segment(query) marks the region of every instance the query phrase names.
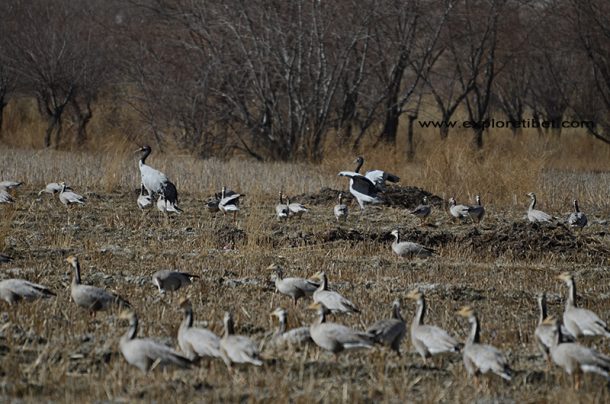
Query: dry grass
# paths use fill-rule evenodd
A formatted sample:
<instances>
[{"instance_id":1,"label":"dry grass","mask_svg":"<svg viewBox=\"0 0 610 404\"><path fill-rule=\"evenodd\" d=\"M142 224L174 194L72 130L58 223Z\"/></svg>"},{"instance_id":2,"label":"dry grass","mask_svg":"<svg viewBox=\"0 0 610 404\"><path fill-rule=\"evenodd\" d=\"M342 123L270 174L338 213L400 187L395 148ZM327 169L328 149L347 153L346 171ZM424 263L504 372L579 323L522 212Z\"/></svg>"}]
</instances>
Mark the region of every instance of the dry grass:
<instances>
[{"instance_id":1,"label":"dry grass","mask_svg":"<svg viewBox=\"0 0 610 404\"><path fill-rule=\"evenodd\" d=\"M25 180L14 207L0 207L3 251L16 256L15 265L4 266L2 278L21 277L48 285L58 293L57 299L9 308L5 307L0 332L0 391L3 397L37 401L279 401L310 402L387 401L392 402L557 401L609 402L610 394L602 378L586 377L585 388L576 394L557 369L548 374L533 341L536 318L534 294L544 289L549 293L551 313L559 313L565 292L555 276L565 270L576 271L582 305L598 312L602 318L610 319L610 280L607 229L599 224L586 229L580 239L584 247L597 242L603 253L535 250L526 260L512 253L497 255L460 244L438 241L439 257L424 261L405 261L391 256L389 242L384 237L394 226L413 230L417 222L402 209L373 209L367 220L358 221L355 214L344 227L382 237L354 241L342 240L321 241L318 236L338 227L332 220L331 205L313 205L307 219L278 224L272 214L277 191L281 186L291 195L317 192L321 187L345 188L347 182L334 174L341 169L352 169L351 157L330 159L320 166L242 161L197 160L184 156L152 154L150 164L166 172L180 190L185 213L168 224L153 211L142 217L134 204L139 174L131 146L123 153L92 154L18 149L0 151L2 178ZM288 274L306 276L325 268L332 287L355 301L362 308L362 315L335 319L360 329L388 314L392 300L419 286L426 290L430 308L428 319L462 338L467 334L467 325L453 315L462 304L474 304L482 320L482 339L506 351L516 375L509 385L491 377L488 389L476 389L466 377L460 356L448 356L425 366L405 341L401 359L381 349L344 355L338 362L314 349L296 353L264 352L269 361L261 368L244 368L232 377L220 361L188 371L156 370L147 376L126 364L118 352L118 338L127 327L112 312L91 320L69 300L70 271L63 259L71 253L80 256L85 282L114 289L133 303L142 320L140 335L157 337L173 345L181 318L176 306L179 296L159 298L149 278L156 269L176 268L199 274L203 278L189 289L197 320L208 322L212 330L220 333L222 313L228 309L235 313L238 331L261 341L273 326L269 314L278 304L288 308L292 325L307 323L313 319L302 301L295 310L288 299L274 293L265 268L274 261L284 265ZM610 213L606 198L609 174L565 171L603 170L609 159L571 170L562 150L546 150L540 139L523 147L530 151L521 155L516 148L476 156L455 137L424 159L408 165L393 151L388 158L372 153L366 167L384 167L402 176L404 184L415 184L440 195L456 194L461 200L479 192L488 203L489 215L479 232L492 235L500 226L521 221L528 200L521 195L530 190L537 191L545 208L558 215L569 210L568 200L576 195L589 215L606 219ZM237 226L221 216L213 216L203 209L203 200L223 183L246 194ZM54 197L37 199L36 193L46 182L64 179L89 198L86 206L66 210ZM421 238L444 234L469 235L472 225L450 225L443 210L433 213L438 227L421 229ZM415 307L404 301L404 316L410 318ZM593 341L601 351L608 353L606 342ZM587 139L563 139L586 146ZM590 152L598 157L606 152L594 150ZM544 228L533 234L549 235Z\"/></svg>"}]
</instances>

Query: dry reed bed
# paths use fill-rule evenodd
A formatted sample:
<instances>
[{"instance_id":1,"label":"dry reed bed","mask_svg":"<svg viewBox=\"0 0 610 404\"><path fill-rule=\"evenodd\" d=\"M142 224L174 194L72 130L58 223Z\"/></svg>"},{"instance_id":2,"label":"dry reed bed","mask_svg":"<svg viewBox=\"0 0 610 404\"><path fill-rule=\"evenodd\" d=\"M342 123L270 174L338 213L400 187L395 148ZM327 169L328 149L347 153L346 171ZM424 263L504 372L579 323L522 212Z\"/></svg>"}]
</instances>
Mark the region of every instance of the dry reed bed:
<instances>
[{"instance_id":1,"label":"dry reed bed","mask_svg":"<svg viewBox=\"0 0 610 404\"><path fill-rule=\"evenodd\" d=\"M317 235L338 229L331 216L331 205L312 206L309 218L280 224L273 217L274 199L279 186L291 194L316 192L322 187L344 188L347 182L334 176L340 165L333 160L322 166L173 159L152 155L150 164L162 169L178 184L185 213L167 223L154 211L143 217L136 209L134 190L139 182L135 159L131 154L93 156L88 154L15 150L3 153L2 176L27 181L14 206L1 207L0 241L4 242L3 250L16 256L16 264L2 267L2 278L16 275L51 286L59 295L47 304L31 304L3 310L0 332L0 391L3 396L34 401L137 401L264 401L327 402L380 400L392 402L419 401L569 401L608 402L610 395L601 378L587 378L585 390L573 393L558 370L545 374L545 364L534 345L533 330L537 321L534 294L544 289L549 293L550 312L560 314L566 290L554 277L568 269L577 273L581 304L598 312L602 318L610 319L610 267L607 254L537 251L523 259L516 254L497 255L455 242L439 244L440 258L408 261L392 257L385 232L397 226L411 231L418 223L402 209L372 209L366 221L353 218L341 228L380 236L359 241L338 240L306 243L302 235ZM425 367L405 342L401 359L379 349L346 355L337 362L313 349L293 354L265 352L269 360L263 368L243 368L233 378L219 361L187 371L157 370L146 376L127 365L118 352L118 338L127 327L112 312L91 320L69 300L70 269L63 259L69 254L80 255L85 282L112 288L130 299L141 317L141 335L155 336L173 345L181 317L175 303L187 293L193 301L197 321L205 321L219 334L224 310L235 312L238 330L262 342L273 326L269 314L278 304L288 308L292 326L314 320L303 301L294 309L288 299L273 293L266 267L274 261L284 265L288 274L307 276L322 268L328 272L332 287L358 303L363 314L335 320L360 328L388 315L391 302L416 286L426 290L430 308L428 319L464 339L469 327L453 315L462 304L473 304L481 315L483 339L507 352L516 375L511 385L491 379L489 391L477 391L467 379L459 356L448 356ZM523 181L542 185L545 206L556 207L554 213L567 212L565 195L553 189L574 189L581 202L601 218L608 218L608 207L601 193L608 191L606 174L558 174ZM213 216L203 210L203 200L219 186L221 182L247 194L237 227L220 215ZM521 223L527 200L498 193L479 232L488 235L504 223ZM161 268L180 268L203 276L187 292L171 297L158 297L149 275ZM68 210L48 195L37 200L36 192L45 182L64 178L90 197L86 206ZM473 231L471 224L451 225L443 211L433 213L438 227L418 230L424 238L443 231L463 238ZM596 225L586 229L580 239L609 249L605 226ZM415 307L405 300L403 314L410 320ZM399 168L396 172L408 181L412 171ZM606 342L593 341L603 351L609 353ZM496 190L480 188L482 194L496 195ZM585 177L592 185L578 188ZM440 183L430 187L439 195Z\"/></svg>"}]
</instances>

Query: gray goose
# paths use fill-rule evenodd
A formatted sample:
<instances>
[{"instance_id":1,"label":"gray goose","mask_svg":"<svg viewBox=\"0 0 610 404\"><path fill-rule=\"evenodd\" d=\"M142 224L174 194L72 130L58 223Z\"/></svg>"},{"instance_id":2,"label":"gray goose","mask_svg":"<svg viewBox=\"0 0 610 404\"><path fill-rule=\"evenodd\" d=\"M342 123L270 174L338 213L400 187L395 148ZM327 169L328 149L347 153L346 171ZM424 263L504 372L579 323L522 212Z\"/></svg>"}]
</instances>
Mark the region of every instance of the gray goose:
<instances>
[{"instance_id":1,"label":"gray goose","mask_svg":"<svg viewBox=\"0 0 610 404\"><path fill-rule=\"evenodd\" d=\"M313 294L313 299L315 303L319 303L325 306L331 313L336 314L338 313L343 314L347 314L360 313L360 311L355 304L336 292L328 290L328 280L325 272L322 271L315 273L314 278L318 278L321 282L319 286Z\"/></svg>"},{"instance_id":2,"label":"gray goose","mask_svg":"<svg viewBox=\"0 0 610 404\"><path fill-rule=\"evenodd\" d=\"M527 217L530 222L535 223L547 223L553 220L552 216L542 211L535 209L537 201L535 193L531 192L526 195L529 196L531 200L530 204L528 208Z\"/></svg>"},{"instance_id":3,"label":"gray goose","mask_svg":"<svg viewBox=\"0 0 610 404\"><path fill-rule=\"evenodd\" d=\"M190 361L199 358L222 358L220 350L220 338L210 330L203 328L198 328L193 326L194 319L191 301L185 298L180 304L184 314L184 318L179 328L177 337L180 349Z\"/></svg>"},{"instance_id":4,"label":"gray goose","mask_svg":"<svg viewBox=\"0 0 610 404\"><path fill-rule=\"evenodd\" d=\"M411 342L416 350L425 362L434 355L449 352L459 352L462 345L444 330L436 326L424 324L424 317L426 313L426 303L424 293L417 290L413 290L406 297L416 301L417 305L417 309L410 328L411 338Z\"/></svg>"},{"instance_id":5,"label":"gray goose","mask_svg":"<svg viewBox=\"0 0 610 404\"><path fill-rule=\"evenodd\" d=\"M126 333L120 338L119 345L120 350L123 356L128 363L138 368L143 372L147 372L158 364L162 366L173 365L182 368L187 368L191 366L191 361L167 346L147 338L137 338L138 324L138 317L133 311L125 311L120 314L120 318L129 320L129 327Z\"/></svg>"},{"instance_id":6,"label":"gray goose","mask_svg":"<svg viewBox=\"0 0 610 404\"><path fill-rule=\"evenodd\" d=\"M582 212L580 210L578 202L575 198L573 201L574 211L569 216L567 220L568 224L572 227L574 227L582 230L587 224L588 222L587 216Z\"/></svg>"},{"instance_id":7,"label":"gray goose","mask_svg":"<svg viewBox=\"0 0 610 404\"><path fill-rule=\"evenodd\" d=\"M304 278L292 277L284 278L282 268L275 264L271 264L267 269L272 270L271 280L275 283L276 291L292 298L295 306L297 305L298 299L305 297L312 296L320 284Z\"/></svg>"},{"instance_id":8,"label":"gray goose","mask_svg":"<svg viewBox=\"0 0 610 404\"><path fill-rule=\"evenodd\" d=\"M563 369L566 373L574 378L573 382L576 389L580 388L582 373L596 373L603 376L610 381L610 357L602 354L590 348L581 345L577 343L562 342L562 337L560 324L558 320L552 317L548 317L543 324L553 327L554 332L552 342L550 349L550 355L554 363Z\"/></svg>"},{"instance_id":9,"label":"gray goose","mask_svg":"<svg viewBox=\"0 0 610 404\"><path fill-rule=\"evenodd\" d=\"M429 216L432 210L430 205L429 205L427 196L424 196L423 199L422 204L419 205L409 213L419 218L420 220L420 225L424 225L427 221L427 219Z\"/></svg>"},{"instance_id":10,"label":"gray goose","mask_svg":"<svg viewBox=\"0 0 610 404\"><path fill-rule=\"evenodd\" d=\"M72 267L74 271L74 275L71 285L71 296L73 301L79 306L89 311L93 317L97 311L104 311L114 307L131 307L130 303L116 294L101 288L81 283L80 265L76 256L69 256L66 260Z\"/></svg>"},{"instance_id":11,"label":"gray goose","mask_svg":"<svg viewBox=\"0 0 610 404\"><path fill-rule=\"evenodd\" d=\"M400 300L394 300L392 307L392 318L379 320L368 328L366 332L371 335L374 342L380 344L389 346L392 350L396 352L398 356L401 356L400 345L406 333L406 325L400 311Z\"/></svg>"},{"instance_id":12,"label":"gray goose","mask_svg":"<svg viewBox=\"0 0 610 404\"><path fill-rule=\"evenodd\" d=\"M374 343L371 335L364 332L359 332L340 324L326 322L326 315L330 313L330 310L320 303L312 303L309 307L318 311L318 320L310 326L310 331L311 337L315 344L324 350L329 351L336 355L346 350L365 349L370 349Z\"/></svg>"},{"instance_id":13,"label":"gray goose","mask_svg":"<svg viewBox=\"0 0 610 404\"><path fill-rule=\"evenodd\" d=\"M566 283L568 289L568 293L563 316L563 323L570 334L577 338L585 336L603 336L610 339L610 330L606 322L600 319L599 316L590 310L577 307L576 300L576 288L573 276L567 272L563 272L558 278Z\"/></svg>"},{"instance_id":14,"label":"gray goose","mask_svg":"<svg viewBox=\"0 0 610 404\"><path fill-rule=\"evenodd\" d=\"M401 241L400 236L399 230L396 229L391 232L391 234L395 239L392 245L392 249L395 254L401 257L413 258L414 257L427 257L431 256L436 253L433 249L414 242L405 241Z\"/></svg>"},{"instance_id":15,"label":"gray goose","mask_svg":"<svg viewBox=\"0 0 610 404\"><path fill-rule=\"evenodd\" d=\"M199 276L184 272L167 270L159 270L152 275L152 281L155 286L157 286L159 293L163 294L167 291L175 291L192 283L193 278L199 278Z\"/></svg>"},{"instance_id":16,"label":"gray goose","mask_svg":"<svg viewBox=\"0 0 610 404\"><path fill-rule=\"evenodd\" d=\"M301 346L313 342L311 338L310 329L309 327L300 327L289 330L287 330L287 310L281 308L277 308L270 314L273 316L278 318L279 326L273 338L274 345L279 347L288 346L292 347Z\"/></svg>"},{"instance_id":17,"label":"gray goose","mask_svg":"<svg viewBox=\"0 0 610 404\"><path fill-rule=\"evenodd\" d=\"M45 299L56 296L50 289L42 285L41 285L21 279L7 279L0 282L0 299L6 301L9 305L13 305L21 301L31 301L39 299Z\"/></svg>"},{"instance_id":18,"label":"gray goose","mask_svg":"<svg viewBox=\"0 0 610 404\"><path fill-rule=\"evenodd\" d=\"M480 344L480 328L478 319L473 309L467 306L460 308L457 314L462 317L467 318L471 326L471 331L463 349L463 362L469 376L477 378L481 374L491 372L508 381L512 379L511 371L506 358L498 349L490 345Z\"/></svg>"},{"instance_id":19,"label":"gray goose","mask_svg":"<svg viewBox=\"0 0 610 404\"><path fill-rule=\"evenodd\" d=\"M221 339L220 344L222 358L229 369L234 364L251 364L256 366L260 366L264 363L260 358L259 349L253 340L245 336L235 335L233 318L230 312L226 312L224 316L224 333Z\"/></svg>"}]
</instances>

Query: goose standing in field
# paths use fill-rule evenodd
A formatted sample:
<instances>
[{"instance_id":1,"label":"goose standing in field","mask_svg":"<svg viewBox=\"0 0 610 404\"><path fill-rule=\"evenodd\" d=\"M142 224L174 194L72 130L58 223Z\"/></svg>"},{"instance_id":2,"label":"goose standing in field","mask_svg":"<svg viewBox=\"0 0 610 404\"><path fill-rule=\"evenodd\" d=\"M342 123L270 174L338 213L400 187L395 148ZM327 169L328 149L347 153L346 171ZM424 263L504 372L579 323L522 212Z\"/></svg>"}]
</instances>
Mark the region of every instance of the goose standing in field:
<instances>
[{"instance_id":1,"label":"goose standing in field","mask_svg":"<svg viewBox=\"0 0 610 404\"><path fill-rule=\"evenodd\" d=\"M573 276L567 272L563 272L558 278L566 283L568 289L568 293L563 316L563 322L565 327L576 339L585 336L603 336L610 339L610 330L606 322L600 319L599 316L590 310L577 307L576 300L576 288Z\"/></svg>"},{"instance_id":2,"label":"goose standing in field","mask_svg":"<svg viewBox=\"0 0 610 404\"><path fill-rule=\"evenodd\" d=\"M234 335L234 324L232 315L228 312L225 312L223 321L224 323L224 333L221 339L220 344L222 358L227 367L231 368L232 364L236 364L249 363L260 367L263 363L260 359L260 356L258 348L254 341L245 336L238 335Z\"/></svg>"},{"instance_id":3,"label":"goose standing in field","mask_svg":"<svg viewBox=\"0 0 610 404\"><path fill-rule=\"evenodd\" d=\"M453 221L457 220L456 219L460 220L465 218L468 217L468 206L461 204L457 204L457 203L454 197L449 198L449 211Z\"/></svg>"},{"instance_id":4,"label":"goose standing in field","mask_svg":"<svg viewBox=\"0 0 610 404\"><path fill-rule=\"evenodd\" d=\"M0 281L0 299L5 300L10 306L21 301L31 301L39 299L44 299L56 296L51 290L44 286L21 279L9 279Z\"/></svg>"},{"instance_id":5,"label":"goose standing in field","mask_svg":"<svg viewBox=\"0 0 610 404\"><path fill-rule=\"evenodd\" d=\"M150 208L152 205L152 198L151 196L143 185L141 185L140 189L140 193L137 199L137 204L140 209L143 210Z\"/></svg>"},{"instance_id":6,"label":"goose standing in field","mask_svg":"<svg viewBox=\"0 0 610 404\"><path fill-rule=\"evenodd\" d=\"M346 221L349 213L348 206L342 202L342 199L343 195L340 191L338 198L338 204L334 206L333 212L338 222L339 221Z\"/></svg>"},{"instance_id":7,"label":"goose standing in field","mask_svg":"<svg viewBox=\"0 0 610 404\"><path fill-rule=\"evenodd\" d=\"M397 183L401 180L399 177L393 174L380 170L373 170L365 172L364 176L374 183L378 191L382 192L386 190L386 180L393 183ZM361 168L364 163L364 159L362 156L358 156L354 161L357 165L355 169L355 173L360 173Z\"/></svg>"},{"instance_id":8,"label":"goose standing in field","mask_svg":"<svg viewBox=\"0 0 610 404\"><path fill-rule=\"evenodd\" d=\"M279 293L283 294L292 298L296 307L298 299L303 297L312 296L318 288L320 284L307 279L295 277L284 278L282 268L272 263L267 269L273 271L271 278L275 285L276 289Z\"/></svg>"},{"instance_id":9,"label":"goose standing in field","mask_svg":"<svg viewBox=\"0 0 610 404\"><path fill-rule=\"evenodd\" d=\"M529 196L531 200L528 210L527 215L529 221L533 223L537 223L550 222L554 219L552 216L542 211L535 209L535 207L537 202L535 193L531 192L526 195Z\"/></svg>"},{"instance_id":10,"label":"goose standing in field","mask_svg":"<svg viewBox=\"0 0 610 404\"><path fill-rule=\"evenodd\" d=\"M177 214L181 214L183 211L176 204L172 203L162 194L158 194L158 197L156 205L158 210L163 213L166 214L174 213Z\"/></svg>"},{"instance_id":11,"label":"goose standing in field","mask_svg":"<svg viewBox=\"0 0 610 404\"><path fill-rule=\"evenodd\" d=\"M287 330L287 311L282 308L278 308L272 312L271 315L278 318L279 326L273 338L273 342L277 347L289 346L293 347L296 346L301 346L313 342L311 338L310 329L309 327L300 327L289 330Z\"/></svg>"},{"instance_id":12,"label":"goose standing in field","mask_svg":"<svg viewBox=\"0 0 610 404\"><path fill-rule=\"evenodd\" d=\"M567 222L571 227L575 227L581 229L587 225L588 221L587 217L584 213L580 211L578 202L575 198L573 201L574 212L569 215Z\"/></svg>"},{"instance_id":13,"label":"goose standing in field","mask_svg":"<svg viewBox=\"0 0 610 404\"><path fill-rule=\"evenodd\" d=\"M545 359L550 362L550 349L553 344L555 329L555 325L544 321L548 319L547 312L546 294L541 292L537 297L539 312L539 319L538 324L535 330L535 336L537 344ZM562 329L561 331L562 338L562 342L574 342L574 337L570 335L563 325L561 325Z\"/></svg>"},{"instance_id":14,"label":"goose standing in field","mask_svg":"<svg viewBox=\"0 0 610 404\"><path fill-rule=\"evenodd\" d=\"M422 204L418 205L414 210L410 211L410 214L414 215L420 219L420 224L423 225L425 224L431 212L431 206L429 205L427 196L424 196L423 199Z\"/></svg>"},{"instance_id":15,"label":"goose standing in field","mask_svg":"<svg viewBox=\"0 0 610 404\"><path fill-rule=\"evenodd\" d=\"M161 171L157 170L146 164L146 159L151 153L151 146L145 145L136 151L136 153L142 153L139 163L139 167L141 175L141 183L147 190L149 195L163 195L164 201L178 211L178 193L174 184Z\"/></svg>"},{"instance_id":16,"label":"goose standing in field","mask_svg":"<svg viewBox=\"0 0 610 404\"><path fill-rule=\"evenodd\" d=\"M554 363L563 369L566 373L574 378L574 387L579 390L580 387L582 373L596 373L603 376L610 381L610 357L599 353L592 349L576 343L563 342L560 324L558 320L551 316L545 320L544 324L552 328L553 332L552 337L552 344L550 348L550 355Z\"/></svg>"},{"instance_id":17,"label":"goose standing in field","mask_svg":"<svg viewBox=\"0 0 610 404\"><path fill-rule=\"evenodd\" d=\"M401 241L400 237L399 230L396 229L391 232L391 235L395 237L395 239L392 244L392 249L395 254L401 257L407 257L411 258L416 257L428 257L435 254L435 250L417 243L413 242L405 241Z\"/></svg>"},{"instance_id":18,"label":"goose standing in field","mask_svg":"<svg viewBox=\"0 0 610 404\"><path fill-rule=\"evenodd\" d=\"M417 290L412 290L406 297L416 301L417 305L417 309L410 328L411 342L416 350L425 362L434 355L450 352L460 352L461 344L440 327L424 324L424 319L426 312L426 303L424 293Z\"/></svg>"},{"instance_id":19,"label":"goose standing in field","mask_svg":"<svg viewBox=\"0 0 610 404\"><path fill-rule=\"evenodd\" d=\"M1 253L0 254L0 263L8 263L14 260L13 259L13 258L5 254Z\"/></svg>"},{"instance_id":20,"label":"goose standing in field","mask_svg":"<svg viewBox=\"0 0 610 404\"><path fill-rule=\"evenodd\" d=\"M511 381L511 371L506 358L498 349L490 345L480 344L480 328L478 319L473 309L465 305L457 314L462 317L467 318L471 326L471 331L463 349L463 362L469 376L477 378L480 374L484 374L490 371L508 381Z\"/></svg>"},{"instance_id":21,"label":"goose standing in field","mask_svg":"<svg viewBox=\"0 0 610 404\"><path fill-rule=\"evenodd\" d=\"M192 283L193 278L199 278L199 276L183 272L166 270L159 270L152 275L152 281L154 285L159 289L159 293L163 294L167 291L175 291Z\"/></svg>"},{"instance_id":22,"label":"goose standing in field","mask_svg":"<svg viewBox=\"0 0 610 404\"><path fill-rule=\"evenodd\" d=\"M475 205L470 206L469 205L467 209L468 215L474 223L480 223L483 218L485 214L485 209L481 202L481 199L479 195L475 195L475 201L476 201Z\"/></svg>"},{"instance_id":23,"label":"goose standing in field","mask_svg":"<svg viewBox=\"0 0 610 404\"><path fill-rule=\"evenodd\" d=\"M308 209L303 205L302 204L293 202L292 204L289 199L288 197L287 200L286 204L288 205L289 213L290 216L294 216L301 217L303 213L308 212Z\"/></svg>"},{"instance_id":24,"label":"goose standing in field","mask_svg":"<svg viewBox=\"0 0 610 404\"><path fill-rule=\"evenodd\" d=\"M59 199L61 203L67 206L74 204L78 204L82 205L85 204L85 198L69 189L66 185L64 181L60 183L62 189L59 193Z\"/></svg>"},{"instance_id":25,"label":"goose standing in field","mask_svg":"<svg viewBox=\"0 0 610 404\"><path fill-rule=\"evenodd\" d=\"M71 286L71 296L73 301L79 306L89 311L93 317L97 311L104 311L113 307L131 307L130 303L116 294L101 288L81 283L80 265L76 256L69 256L66 260L73 268L74 274Z\"/></svg>"},{"instance_id":26,"label":"goose standing in field","mask_svg":"<svg viewBox=\"0 0 610 404\"><path fill-rule=\"evenodd\" d=\"M319 316L317 321L310 325L310 331L311 337L315 344L323 349L331 352L336 355L346 350L363 349L371 349L374 343L372 336L364 332L359 332L340 324L326 322L326 317L331 311L321 303L312 303L309 308L317 310Z\"/></svg>"},{"instance_id":27,"label":"goose standing in field","mask_svg":"<svg viewBox=\"0 0 610 404\"><path fill-rule=\"evenodd\" d=\"M55 182L51 182L51 183L46 184L45 188L38 192L39 197L40 196L44 193L51 194L53 195L59 193L63 190L63 186L59 183ZM66 185L66 190L73 190L68 186Z\"/></svg>"},{"instance_id":28,"label":"goose standing in field","mask_svg":"<svg viewBox=\"0 0 610 404\"><path fill-rule=\"evenodd\" d=\"M406 325L400 311L400 300L395 300L392 305L392 318L379 320L367 329L366 332L371 335L374 342L380 344L389 346L392 350L396 352L398 356L401 356L400 345L406 333Z\"/></svg>"},{"instance_id":29,"label":"goose standing in field","mask_svg":"<svg viewBox=\"0 0 610 404\"><path fill-rule=\"evenodd\" d=\"M191 301L185 298L180 304L184 314L184 318L179 328L177 337L180 349L188 359L192 361L198 358L221 358L220 345L220 338L210 330L203 328L199 328L193 327L194 318Z\"/></svg>"},{"instance_id":30,"label":"goose standing in field","mask_svg":"<svg viewBox=\"0 0 610 404\"><path fill-rule=\"evenodd\" d=\"M284 203L283 200L283 194L281 190L280 189L279 196L279 203L275 206L275 210L276 214L278 220L283 220L287 219L290 214L290 210L288 204Z\"/></svg>"},{"instance_id":31,"label":"goose standing in field","mask_svg":"<svg viewBox=\"0 0 610 404\"><path fill-rule=\"evenodd\" d=\"M325 272L319 271L312 277L319 279L321 282L319 286L313 294L313 299L315 303L319 303L323 305L333 314L342 313L349 314L356 313L360 313L360 311L355 304L350 301L337 292L331 291L328 290L328 281Z\"/></svg>"},{"instance_id":32,"label":"goose standing in field","mask_svg":"<svg viewBox=\"0 0 610 404\"><path fill-rule=\"evenodd\" d=\"M240 194L234 193L230 196L226 191L226 189L223 185L221 193L221 198L219 204L219 208L223 213L225 215L232 212L233 216L233 220L235 223L237 214L240 210L239 205L239 199L241 196Z\"/></svg>"},{"instance_id":33,"label":"goose standing in field","mask_svg":"<svg viewBox=\"0 0 610 404\"><path fill-rule=\"evenodd\" d=\"M158 364L162 366L173 365L182 368L187 368L191 366L191 361L169 347L165 345L148 338L137 338L138 324L138 317L134 312L128 311L120 313L120 318L129 320L129 327L126 333L120 338L119 345L120 351L127 362L144 372L148 372L152 368Z\"/></svg>"}]
</instances>

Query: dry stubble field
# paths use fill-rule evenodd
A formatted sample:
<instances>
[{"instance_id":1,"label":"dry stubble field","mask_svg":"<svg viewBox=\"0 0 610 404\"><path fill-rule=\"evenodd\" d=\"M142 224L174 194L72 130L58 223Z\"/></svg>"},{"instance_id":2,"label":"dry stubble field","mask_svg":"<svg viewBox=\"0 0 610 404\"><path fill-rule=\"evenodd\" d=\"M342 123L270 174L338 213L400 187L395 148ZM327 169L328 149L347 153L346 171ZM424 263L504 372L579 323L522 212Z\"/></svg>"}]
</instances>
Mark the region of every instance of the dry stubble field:
<instances>
[{"instance_id":1,"label":"dry stubble field","mask_svg":"<svg viewBox=\"0 0 610 404\"><path fill-rule=\"evenodd\" d=\"M366 219L358 220L356 204L349 205L353 214L346 224L336 225L331 214L335 193L321 188L346 189L347 181L334 176L341 163L351 168L351 158L325 168L301 165L181 160L177 164L153 154L148 163L163 170L178 185L184 214L167 222L153 210L142 216L135 205L138 176L136 158L131 155L103 156L11 150L2 152L2 178L27 182L17 193L15 205L1 207L0 248L15 258L15 263L2 265L0 278L21 277L50 286L58 295L56 299L11 307L3 303L0 327L0 393L5 400L86 402L97 401L251 401L336 402L340 401L441 402L610 402L608 384L600 377L586 377L584 389L575 393L557 367L549 374L532 338L537 319L535 295L542 290L548 292L551 313L560 314L566 289L555 277L565 270L575 272L581 304L596 311L604 319L610 319L610 274L608 226L596 222L579 234L562 226L534 226L524 223L527 198L520 194L492 195L490 190L481 191L488 213L478 230L470 224L451 224L443 207L433 210L433 225L422 229L403 207L373 207ZM389 314L391 302L416 287L424 289L429 302L428 322L440 325L464 340L469 326L453 313L464 304L472 304L480 314L483 341L497 346L508 355L515 376L510 384L491 376L487 389L476 389L467 378L459 355L448 355L424 366L405 338L401 359L382 349L345 354L336 364L331 356L312 347L300 352L263 352L267 362L260 368L246 366L231 376L220 360L188 370L156 370L146 375L128 365L118 352L118 339L128 326L114 313L101 313L93 320L69 300L70 269L64 259L72 253L80 257L84 282L113 289L130 300L140 317L140 335L155 337L173 346L181 317L176 305L181 297L190 295L197 320L221 334L223 311L230 310L235 314L237 331L262 342L274 326L269 314L276 306L288 307L290 325L307 324L316 317L302 300L295 309L288 298L275 294L266 269L272 262L283 265L287 275L308 276L323 268L328 274L331 288L354 300L363 314L332 319L360 329ZM607 195L610 175L551 172L525 183L534 185L545 210L562 216L569 211L569 200L576 195L593 223L610 217ZM203 202L221 183L246 194L237 224L203 210ZM411 239L438 249L440 256L426 260L403 260L391 255L389 231L398 227ZM160 297L149 278L155 270L176 268L202 277L183 293ZM311 210L303 219L279 224L272 215L279 186L308 204ZM89 199L85 206L67 209L54 197L36 195L45 182L65 180ZM447 197L440 188L430 189L399 169L403 186L418 184L441 197ZM410 322L415 306L403 298L403 314ZM609 354L608 340L586 341Z\"/></svg>"}]
</instances>

